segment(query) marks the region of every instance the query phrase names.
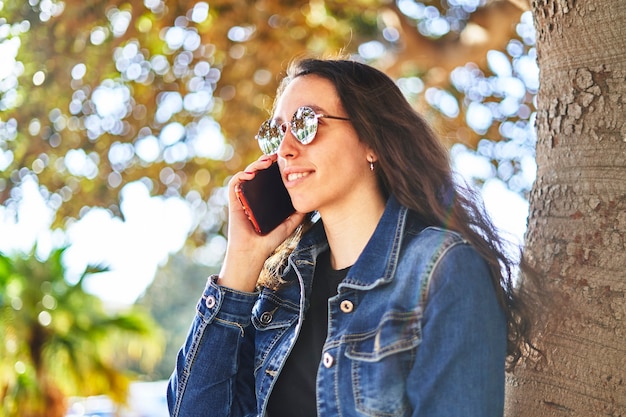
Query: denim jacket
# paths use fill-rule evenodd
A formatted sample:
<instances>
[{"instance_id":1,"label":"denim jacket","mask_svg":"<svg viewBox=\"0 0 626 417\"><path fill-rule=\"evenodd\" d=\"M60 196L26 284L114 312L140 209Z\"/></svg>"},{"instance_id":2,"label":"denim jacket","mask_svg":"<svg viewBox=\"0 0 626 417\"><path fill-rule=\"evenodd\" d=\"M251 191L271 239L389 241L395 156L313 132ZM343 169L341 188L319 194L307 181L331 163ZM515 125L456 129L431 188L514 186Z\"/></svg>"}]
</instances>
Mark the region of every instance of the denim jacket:
<instances>
[{"instance_id":1,"label":"denim jacket","mask_svg":"<svg viewBox=\"0 0 626 417\"><path fill-rule=\"evenodd\" d=\"M486 263L468 243L455 233L434 227L423 227L415 216L392 197L370 241L339 287L337 295L329 299L328 333L317 375L317 416L371 416L480 417L503 416L504 370L506 350L506 321L497 300ZM291 256L283 274L286 284L276 291L265 288L258 293L245 293L218 286L214 276L209 279L187 339L178 356L176 368L169 382L168 403L172 416L264 416L269 395L297 338L308 303L317 254L329 246L319 221L303 238Z\"/></svg>"}]
</instances>

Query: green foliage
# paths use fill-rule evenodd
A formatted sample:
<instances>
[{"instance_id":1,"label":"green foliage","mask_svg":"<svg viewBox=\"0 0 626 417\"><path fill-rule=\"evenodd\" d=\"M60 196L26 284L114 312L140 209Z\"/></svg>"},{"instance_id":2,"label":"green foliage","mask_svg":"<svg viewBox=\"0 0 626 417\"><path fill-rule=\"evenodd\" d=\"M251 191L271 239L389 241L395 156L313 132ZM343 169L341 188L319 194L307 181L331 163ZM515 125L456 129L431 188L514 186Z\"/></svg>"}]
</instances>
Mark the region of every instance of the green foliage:
<instances>
[{"instance_id":1,"label":"green foliage","mask_svg":"<svg viewBox=\"0 0 626 417\"><path fill-rule=\"evenodd\" d=\"M11 416L62 415L64 399L67 395L84 395L107 394L117 401L124 402L130 374L124 370L131 363L137 363L147 372L159 359L161 354L162 336L158 327L147 313L136 307L120 312L109 312L98 297L83 291L83 280L95 273L102 272L103 268L90 268L73 284L64 278L63 249L55 250L46 260L40 260L33 254L23 257L11 257L0 254L0 396L2 400L2 415Z\"/></svg>"},{"instance_id":2,"label":"green foliage","mask_svg":"<svg viewBox=\"0 0 626 417\"><path fill-rule=\"evenodd\" d=\"M209 275L218 272L213 268L205 267L198 264L184 254L181 253L170 257L168 263L158 271L152 283L147 289L144 295L136 303L147 310L163 330L165 342L162 359L157 363L152 372L143 377L152 380L168 379L174 368L178 351L184 342L195 313L196 305L201 295ZM138 368L137 372L146 373Z\"/></svg>"}]
</instances>

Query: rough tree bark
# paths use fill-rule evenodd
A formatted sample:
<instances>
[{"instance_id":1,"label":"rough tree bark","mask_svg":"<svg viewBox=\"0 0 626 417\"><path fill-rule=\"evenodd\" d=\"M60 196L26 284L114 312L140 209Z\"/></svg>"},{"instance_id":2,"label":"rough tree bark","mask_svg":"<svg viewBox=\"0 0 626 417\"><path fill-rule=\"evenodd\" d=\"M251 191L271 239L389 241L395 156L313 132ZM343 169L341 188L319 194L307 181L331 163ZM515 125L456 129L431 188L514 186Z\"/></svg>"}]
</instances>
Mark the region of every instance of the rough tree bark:
<instances>
[{"instance_id":1,"label":"rough tree bark","mask_svg":"<svg viewBox=\"0 0 626 417\"><path fill-rule=\"evenodd\" d=\"M564 297L548 306L548 328L539 338L538 345L547 354L544 361L527 360L507 379L507 416L541 417L558 416L626 416L626 40L626 2L622 0L533 0L532 5L537 32L538 61L540 69L540 88L538 99L537 179L531 195L531 205L525 254L545 277L546 283Z\"/></svg>"}]
</instances>

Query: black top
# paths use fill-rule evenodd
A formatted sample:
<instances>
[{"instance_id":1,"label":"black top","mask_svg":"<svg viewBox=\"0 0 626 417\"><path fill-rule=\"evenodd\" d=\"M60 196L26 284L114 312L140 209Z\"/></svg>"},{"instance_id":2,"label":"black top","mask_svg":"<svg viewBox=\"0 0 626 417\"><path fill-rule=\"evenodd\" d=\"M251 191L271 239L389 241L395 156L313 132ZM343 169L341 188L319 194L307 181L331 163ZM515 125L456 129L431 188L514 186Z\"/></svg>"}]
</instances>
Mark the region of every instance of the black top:
<instances>
[{"instance_id":1,"label":"black top","mask_svg":"<svg viewBox=\"0 0 626 417\"><path fill-rule=\"evenodd\" d=\"M349 272L349 267L341 270L333 270L330 263L330 254L328 250L319 255L316 264L313 280L313 285L309 308L305 314L304 321L298 338L292 351L288 357L270 396L267 409L269 417L317 417L316 400L316 379L318 367L321 360L322 349L327 335L328 309L328 299L337 294L337 287Z\"/></svg>"}]
</instances>

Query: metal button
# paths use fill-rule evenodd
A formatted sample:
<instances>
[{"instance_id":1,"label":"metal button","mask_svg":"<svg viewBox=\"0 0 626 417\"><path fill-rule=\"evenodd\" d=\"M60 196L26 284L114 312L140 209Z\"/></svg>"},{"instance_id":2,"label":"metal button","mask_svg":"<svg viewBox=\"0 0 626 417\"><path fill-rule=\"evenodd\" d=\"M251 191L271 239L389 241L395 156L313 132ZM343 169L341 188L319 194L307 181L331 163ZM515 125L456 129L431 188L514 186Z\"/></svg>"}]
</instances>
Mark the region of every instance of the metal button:
<instances>
[{"instance_id":1,"label":"metal button","mask_svg":"<svg viewBox=\"0 0 626 417\"><path fill-rule=\"evenodd\" d=\"M205 304L209 309L214 307L216 303L216 300L214 296L208 296L205 301Z\"/></svg>"},{"instance_id":2,"label":"metal button","mask_svg":"<svg viewBox=\"0 0 626 417\"><path fill-rule=\"evenodd\" d=\"M343 300L340 304L340 308L342 312L347 313L348 313L352 312L354 307L353 303L349 300Z\"/></svg>"},{"instance_id":3,"label":"metal button","mask_svg":"<svg viewBox=\"0 0 626 417\"><path fill-rule=\"evenodd\" d=\"M265 325L269 324L272 321L273 317L272 313L270 312L265 312L261 314L260 318L260 322Z\"/></svg>"},{"instance_id":4,"label":"metal button","mask_svg":"<svg viewBox=\"0 0 626 417\"><path fill-rule=\"evenodd\" d=\"M323 355L323 359L322 359L324 367L327 368L328 368L332 367L334 363L334 359L332 355L330 353L326 352Z\"/></svg>"}]
</instances>

